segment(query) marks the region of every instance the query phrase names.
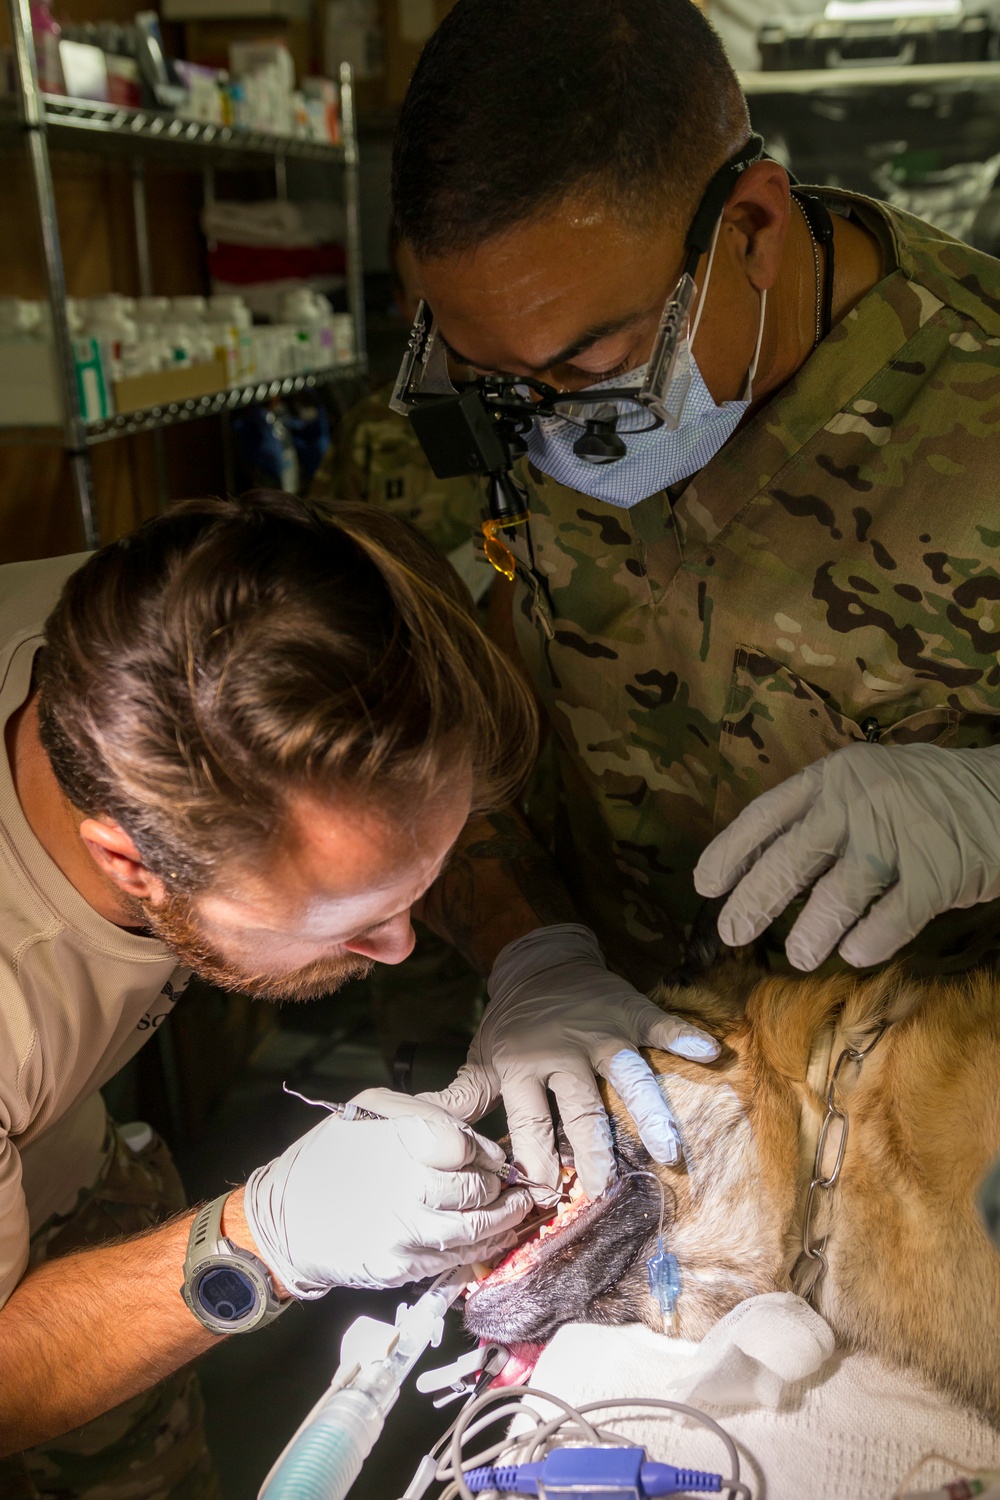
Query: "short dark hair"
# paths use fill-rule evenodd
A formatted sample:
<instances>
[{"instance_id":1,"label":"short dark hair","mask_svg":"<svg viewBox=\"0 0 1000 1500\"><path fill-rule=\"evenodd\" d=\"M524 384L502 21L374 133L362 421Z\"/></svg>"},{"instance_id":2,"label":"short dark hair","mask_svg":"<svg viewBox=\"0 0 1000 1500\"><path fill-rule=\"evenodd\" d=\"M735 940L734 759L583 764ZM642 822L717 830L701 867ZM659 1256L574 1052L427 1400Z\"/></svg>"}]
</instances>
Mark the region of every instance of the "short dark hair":
<instances>
[{"instance_id":1,"label":"short dark hair","mask_svg":"<svg viewBox=\"0 0 1000 1500\"><path fill-rule=\"evenodd\" d=\"M424 49L407 92L396 137L393 162L393 212L398 231L421 259L469 250L582 190L604 194L630 219L644 221L664 211L684 227L715 170L747 141L750 129L746 103L718 35L691 0L459 0Z\"/></svg>"},{"instance_id":2,"label":"short dark hair","mask_svg":"<svg viewBox=\"0 0 1000 1500\"><path fill-rule=\"evenodd\" d=\"M334 504L321 510L288 495L260 490L238 499L187 501L94 555L69 579L49 620L37 667L41 740L62 790L80 813L111 816L131 836L149 868L179 890L197 891L227 871L252 865L280 845L288 827L289 799L299 792L329 798L358 793L405 817L444 785L462 756L472 764L474 807L491 808L511 799L530 771L536 742L534 705L520 677L477 627L468 594L440 552L393 515L364 505Z\"/></svg>"}]
</instances>

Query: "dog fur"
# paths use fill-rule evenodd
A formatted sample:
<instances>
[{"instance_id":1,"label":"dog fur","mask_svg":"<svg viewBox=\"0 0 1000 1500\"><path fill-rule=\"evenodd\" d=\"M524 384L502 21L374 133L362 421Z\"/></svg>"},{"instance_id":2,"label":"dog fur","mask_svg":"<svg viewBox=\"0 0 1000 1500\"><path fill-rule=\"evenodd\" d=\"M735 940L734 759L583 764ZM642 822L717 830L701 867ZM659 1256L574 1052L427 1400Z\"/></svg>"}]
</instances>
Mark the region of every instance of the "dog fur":
<instances>
[{"instance_id":1,"label":"dog fur","mask_svg":"<svg viewBox=\"0 0 1000 1500\"><path fill-rule=\"evenodd\" d=\"M544 1241L532 1270L515 1281L483 1286L467 1304L466 1322L473 1332L505 1343L543 1343L565 1322L662 1324L646 1283L645 1259L654 1252L660 1196L654 1182L629 1173L653 1171L666 1190L667 1242L681 1263L682 1289L671 1333L696 1340L741 1300L760 1293L788 1289L801 1247L804 1165L800 1160L799 1129L804 1104L824 1108L805 1080L812 1041L831 1020L838 1028L833 1060L844 1045L863 1046L881 1024L890 1027L863 1064L841 1074L850 1124L842 1175L815 1220L830 1265L812 1298L844 1347L868 1350L890 1364L915 1370L934 1386L1000 1425L1000 1258L979 1217L975 1195L991 1161L1000 1155L1000 994L995 976L982 971L943 981L916 981L893 969L870 977L797 978L769 975L730 958L687 987L664 986L654 997L665 1009L689 1015L724 1043L719 1060L707 1067L653 1050L648 1059L663 1079L685 1143L682 1167L654 1167L619 1099L606 1089L622 1176L618 1185L564 1232Z\"/></svg>"}]
</instances>

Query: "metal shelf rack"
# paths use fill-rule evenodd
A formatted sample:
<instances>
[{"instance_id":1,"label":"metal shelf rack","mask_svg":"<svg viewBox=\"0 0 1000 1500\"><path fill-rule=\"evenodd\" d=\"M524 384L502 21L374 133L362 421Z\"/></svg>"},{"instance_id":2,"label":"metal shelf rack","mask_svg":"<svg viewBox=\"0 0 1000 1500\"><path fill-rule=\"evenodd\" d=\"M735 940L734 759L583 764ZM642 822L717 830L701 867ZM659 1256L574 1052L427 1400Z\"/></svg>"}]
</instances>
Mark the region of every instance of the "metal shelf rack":
<instances>
[{"instance_id":1,"label":"metal shelf rack","mask_svg":"<svg viewBox=\"0 0 1000 1500\"><path fill-rule=\"evenodd\" d=\"M43 94L39 90L28 0L7 0L13 43L17 99L0 104L0 141L23 141L31 175L35 211L40 233L64 416L62 428L0 428L0 444L61 442L69 460L85 545L88 549L100 544L94 511L90 450L96 444L141 432L160 433L165 427L235 410L251 403L328 384L361 380L366 370L363 279L359 206L357 133L352 70L345 64L340 71L342 144L334 145L243 129L192 122L158 110L131 109ZM85 423L80 407L66 305L66 289L49 149L124 155L132 166L132 194L140 294L153 294L145 184L145 162L152 160L203 171L207 198L214 196L214 173L217 167L265 163L273 165L278 193L283 194L287 160L296 159L324 163L343 172L347 238L347 299L353 322L357 358L354 364L243 385L198 398L120 414L99 423Z\"/></svg>"},{"instance_id":2,"label":"metal shelf rack","mask_svg":"<svg viewBox=\"0 0 1000 1500\"><path fill-rule=\"evenodd\" d=\"M278 378L235 386L210 394L121 413L107 419L85 423L89 447L123 436L156 431L209 416L230 413L252 404L307 391L338 382L359 380L365 373L362 363L355 362ZM45 427L0 426L0 445L50 444L60 440L60 429Z\"/></svg>"},{"instance_id":3,"label":"metal shelf rack","mask_svg":"<svg viewBox=\"0 0 1000 1500\"><path fill-rule=\"evenodd\" d=\"M46 94L40 95L47 131L54 149L95 151L131 155L137 151L177 162L181 154L187 154L190 164L204 165L211 156L222 166L227 159L252 157L270 159L281 156L336 164L345 161L345 147L293 136L278 136L237 126L227 126L191 121L165 111L131 108ZM17 131L21 123L15 101L6 100L0 110L0 129L9 134Z\"/></svg>"}]
</instances>

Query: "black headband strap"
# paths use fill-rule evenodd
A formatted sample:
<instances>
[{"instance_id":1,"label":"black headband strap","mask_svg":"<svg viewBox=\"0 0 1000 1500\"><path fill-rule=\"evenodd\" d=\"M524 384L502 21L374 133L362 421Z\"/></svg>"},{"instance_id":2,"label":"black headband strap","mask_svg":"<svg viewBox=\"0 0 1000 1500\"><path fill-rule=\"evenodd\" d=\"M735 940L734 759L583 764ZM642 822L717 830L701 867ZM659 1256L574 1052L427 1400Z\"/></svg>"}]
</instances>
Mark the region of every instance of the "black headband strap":
<instances>
[{"instance_id":1,"label":"black headband strap","mask_svg":"<svg viewBox=\"0 0 1000 1500\"><path fill-rule=\"evenodd\" d=\"M686 247L689 251L688 261L697 264L697 259L708 251L715 228L724 207L738 179L747 168L761 159L764 149L763 137L752 133L746 144L739 153L728 161L714 174L703 195L686 237Z\"/></svg>"}]
</instances>

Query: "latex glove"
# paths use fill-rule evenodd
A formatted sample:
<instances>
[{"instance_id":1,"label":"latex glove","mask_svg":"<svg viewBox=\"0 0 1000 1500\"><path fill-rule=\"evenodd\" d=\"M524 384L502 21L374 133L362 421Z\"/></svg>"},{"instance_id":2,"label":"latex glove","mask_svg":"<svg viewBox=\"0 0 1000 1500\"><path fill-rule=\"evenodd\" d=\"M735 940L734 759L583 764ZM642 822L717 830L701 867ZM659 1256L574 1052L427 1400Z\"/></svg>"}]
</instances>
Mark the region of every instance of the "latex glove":
<instances>
[{"instance_id":1,"label":"latex glove","mask_svg":"<svg viewBox=\"0 0 1000 1500\"><path fill-rule=\"evenodd\" d=\"M515 1160L533 1182L551 1190L534 1193L543 1202L550 1198L559 1181L559 1166L546 1087L554 1093L583 1188L592 1199L604 1191L616 1176L611 1130L594 1076L597 1072L611 1083L631 1114L647 1150L658 1163L676 1162L682 1149L676 1123L660 1084L639 1054L638 1047L656 1047L691 1059L710 1060L719 1053L718 1042L699 1028L659 1009L626 981L608 970L595 935L583 925L561 924L539 929L507 945L496 959L488 984L490 1002L465 1064L449 1089L423 1096L468 1121L478 1120L503 1097Z\"/></svg>"},{"instance_id":2,"label":"latex glove","mask_svg":"<svg viewBox=\"0 0 1000 1500\"><path fill-rule=\"evenodd\" d=\"M796 895L817 882L785 943L788 960L801 971L813 969L836 948L849 965L864 967L887 960L939 914L955 907L968 907L1000 896L1000 753L996 750L954 750L925 745L890 747L856 744L834 752L755 800L705 851L695 869L695 886L704 896L718 896L736 887L718 918L719 933L725 943L739 946L756 938Z\"/></svg>"},{"instance_id":3,"label":"latex glove","mask_svg":"<svg viewBox=\"0 0 1000 1500\"><path fill-rule=\"evenodd\" d=\"M355 1101L389 1119L347 1122L329 1115L273 1161L253 1172L245 1188L244 1208L248 1225L264 1260L281 1283L297 1298L315 1299L337 1284L371 1288L402 1285L475 1260L488 1261L516 1242L513 1228L533 1205L525 1189L504 1190L495 1170L504 1164L503 1150L433 1106L387 1090L368 1090Z\"/></svg>"}]
</instances>

